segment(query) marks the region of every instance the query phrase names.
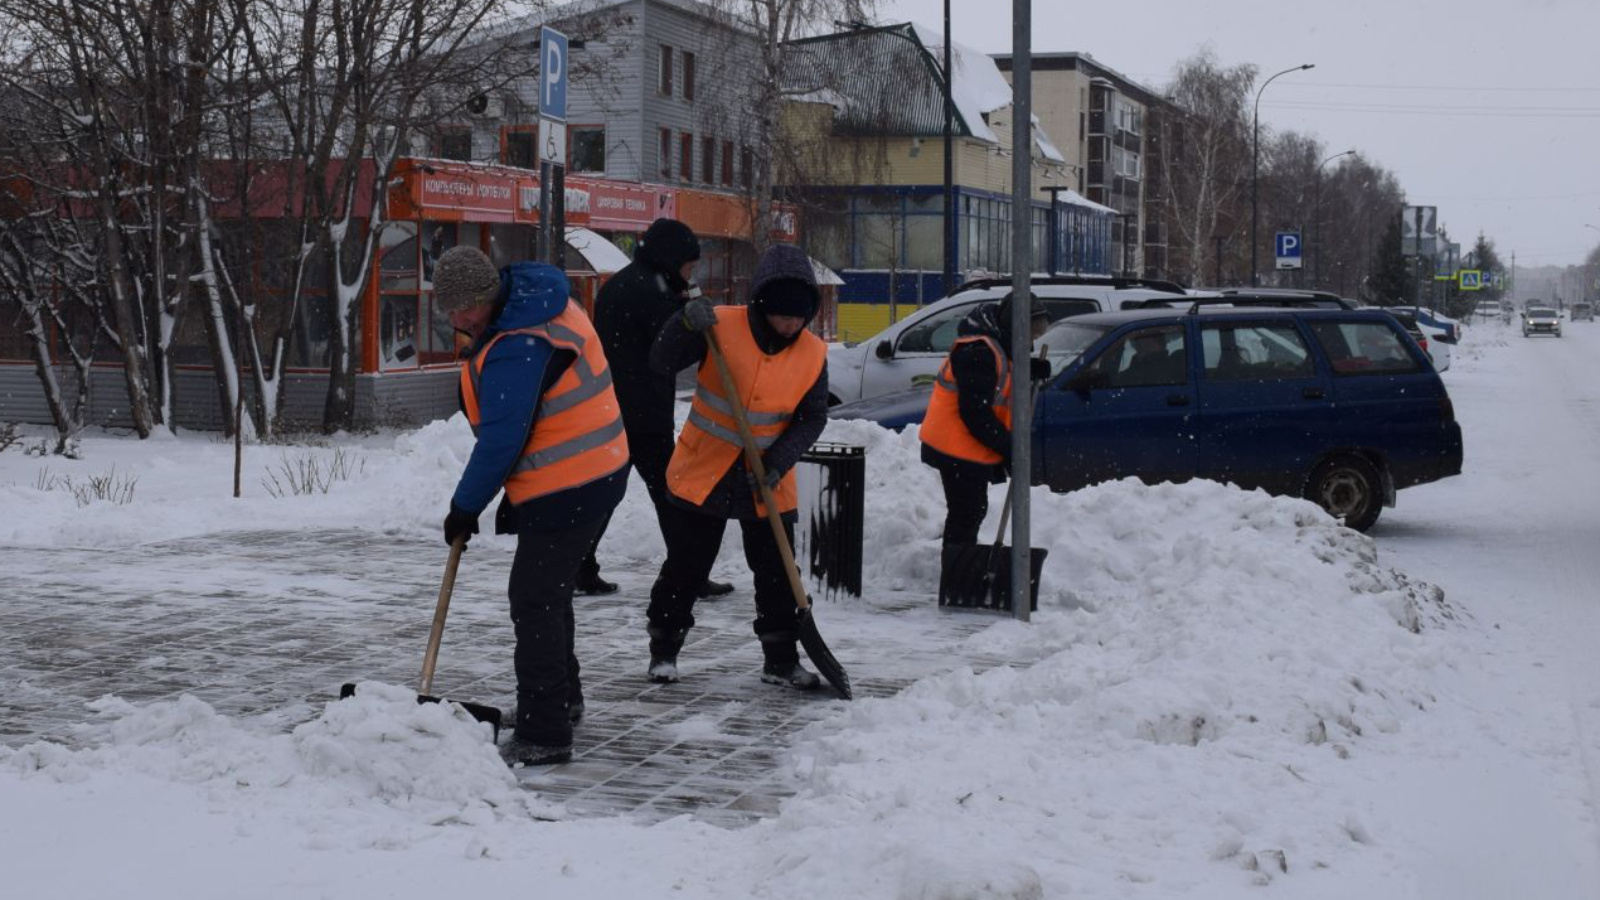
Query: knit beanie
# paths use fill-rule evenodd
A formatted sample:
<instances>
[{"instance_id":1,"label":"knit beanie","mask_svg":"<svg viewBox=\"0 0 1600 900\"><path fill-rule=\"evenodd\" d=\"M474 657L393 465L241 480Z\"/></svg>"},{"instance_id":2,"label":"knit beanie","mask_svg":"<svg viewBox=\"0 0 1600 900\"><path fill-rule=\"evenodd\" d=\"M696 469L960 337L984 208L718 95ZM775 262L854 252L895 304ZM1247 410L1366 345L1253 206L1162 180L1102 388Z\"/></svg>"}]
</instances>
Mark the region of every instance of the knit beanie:
<instances>
[{"instance_id":1,"label":"knit beanie","mask_svg":"<svg viewBox=\"0 0 1600 900\"><path fill-rule=\"evenodd\" d=\"M635 259L665 273L677 274L685 263L696 261L701 258L700 244L694 232L685 224L674 219L658 218L647 228L636 248Z\"/></svg>"},{"instance_id":2,"label":"knit beanie","mask_svg":"<svg viewBox=\"0 0 1600 900\"><path fill-rule=\"evenodd\" d=\"M487 255L475 247L461 245L445 250L435 263L432 282L435 308L446 313L494 302L498 297L501 285L500 274Z\"/></svg>"},{"instance_id":3,"label":"knit beanie","mask_svg":"<svg viewBox=\"0 0 1600 900\"><path fill-rule=\"evenodd\" d=\"M808 318L815 313L819 296L816 286L815 271L808 256L796 246L787 244L776 244L768 248L758 262L751 284L752 304L768 314L804 316Z\"/></svg>"}]
</instances>

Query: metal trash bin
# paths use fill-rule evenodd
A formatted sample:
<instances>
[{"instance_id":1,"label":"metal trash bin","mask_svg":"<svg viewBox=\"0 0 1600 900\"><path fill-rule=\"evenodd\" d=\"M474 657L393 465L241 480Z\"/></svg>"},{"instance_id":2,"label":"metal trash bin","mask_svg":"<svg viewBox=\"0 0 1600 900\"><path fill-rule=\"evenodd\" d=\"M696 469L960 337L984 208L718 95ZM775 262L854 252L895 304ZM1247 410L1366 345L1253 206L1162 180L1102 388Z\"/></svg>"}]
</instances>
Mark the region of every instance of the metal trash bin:
<instances>
[{"instance_id":1,"label":"metal trash bin","mask_svg":"<svg viewBox=\"0 0 1600 900\"><path fill-rule=\"evenodd\" d=\"M796 538L798 556L807 564L810 579L820 582L829 600L841 591L859 599L862 593L864 532L865 470L865 447L820 441L801 457L797 473L800 498L799 520Z\"/></svg>"}]
</instances>

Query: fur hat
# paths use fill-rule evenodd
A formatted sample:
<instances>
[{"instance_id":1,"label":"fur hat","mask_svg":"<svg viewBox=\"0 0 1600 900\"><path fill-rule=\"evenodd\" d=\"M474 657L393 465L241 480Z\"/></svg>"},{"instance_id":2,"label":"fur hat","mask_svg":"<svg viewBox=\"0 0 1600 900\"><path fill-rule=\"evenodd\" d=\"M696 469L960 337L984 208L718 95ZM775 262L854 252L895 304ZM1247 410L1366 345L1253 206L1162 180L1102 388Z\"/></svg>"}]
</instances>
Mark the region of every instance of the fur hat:
<instances>
[{"instance_id":1,"label":"fur hat","mask_svg":"<svg viewBox=\"0 0 1600 900\"><path fill-rule=\"evenodd\" d=\"M436 261L433 274L433 292L435 308L448 313L477 305L493 303L499 296L501 285L500 274L487 255L474 247L459 245L446 250Z\"/></svg>"}]
</instances>

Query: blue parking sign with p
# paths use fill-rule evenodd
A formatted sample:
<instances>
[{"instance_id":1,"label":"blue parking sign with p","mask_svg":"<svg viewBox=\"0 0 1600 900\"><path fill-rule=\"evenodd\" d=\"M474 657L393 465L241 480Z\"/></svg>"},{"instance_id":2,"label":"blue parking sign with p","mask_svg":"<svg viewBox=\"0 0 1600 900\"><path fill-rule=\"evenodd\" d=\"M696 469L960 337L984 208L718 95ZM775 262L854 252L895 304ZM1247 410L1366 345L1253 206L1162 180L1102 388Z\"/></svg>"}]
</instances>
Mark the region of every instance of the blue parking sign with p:
<instances>
[{"instance_id":1,"label":"blue parking sign with p","mask_svg":"<svg viewBox=\"0 0 1600 900\"><path fill-rule=\"evenodd\" d=\"M1300 232L1277 232L1276 237L1276 267L1280 269L1294 269L1301 268L1303 245Z\"/></svg>"},{"instance_id":2,"label":"blue parking sign with p","mask_svg":"<svg viewBox=\"0 0 1600 900\"><path fill-rule=\"evenodd\" d=\"M565 122L567 111L568 61L568 38L564 34L549 27L541 27L540 37L539 114L543 117Z\"/></svg>"}]
</instances>

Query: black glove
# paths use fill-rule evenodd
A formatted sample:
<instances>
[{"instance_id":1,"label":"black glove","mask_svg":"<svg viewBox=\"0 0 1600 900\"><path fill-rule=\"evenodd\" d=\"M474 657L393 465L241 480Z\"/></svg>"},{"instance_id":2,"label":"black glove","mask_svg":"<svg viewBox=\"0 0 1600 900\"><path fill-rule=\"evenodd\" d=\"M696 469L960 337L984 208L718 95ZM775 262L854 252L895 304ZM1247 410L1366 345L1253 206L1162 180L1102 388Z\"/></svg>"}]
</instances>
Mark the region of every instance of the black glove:
<instances>
[{"instance_id":1,"label":"black glove","mask_svg":"<svg viewBox=\"0 0 1600 900\"><path fill-rule=\"evenodd\" d=\"M1044 381L1049 379L1052 374L1052 366L1048 359L1034 357L1030 359L1030 376L1032 381Z\"/></svg>"},{"instance_id":2,"label":"black glove","mask_svg":"<svg viewBox=\"0 0 1600 900\"><path fill-rule=\"evenodd\" d=\"M768 489L775 491L782 478L783 474L770 467L764 467L765 475L765 482ZM759 493L759 483L754 472L747 467L745 471L746 480L753 492Z\"/></svg>"},{"instance_id":3,"label":"black glove","mask_svg":"<svg viewBox=\"0 0 1600 900\"><path fill-rule=\"evenodd\" d=\"M717 316L711 302L703 297L699 297L686 303L683 309L683 318L685 326L692 331L703 332L712 328L717 323Z\"/></svg>"},{"instance_id":4,"label":"black glove","mask_svg":"<svg viewBox=\"0 0 1600 900\"><path fill-rule=\"evenodd\" d=\"M478 515L469 513L457 507L452 503L448 514L443 523L444 538L446 543L453 545L457 537L463 538L463 545L469 541L471 536L479 532Z\"/></svg>"}]
</instances>

